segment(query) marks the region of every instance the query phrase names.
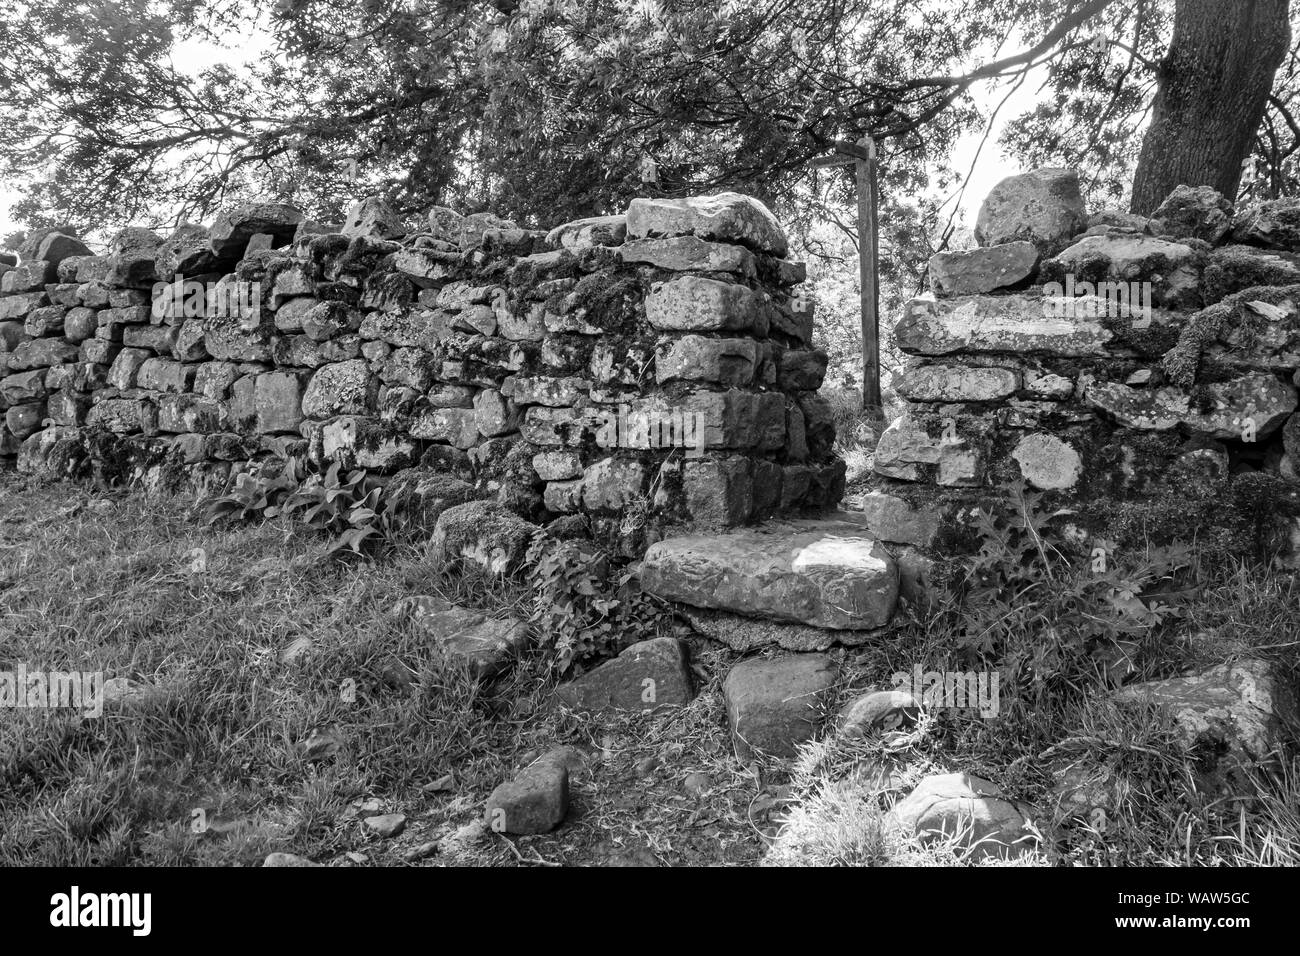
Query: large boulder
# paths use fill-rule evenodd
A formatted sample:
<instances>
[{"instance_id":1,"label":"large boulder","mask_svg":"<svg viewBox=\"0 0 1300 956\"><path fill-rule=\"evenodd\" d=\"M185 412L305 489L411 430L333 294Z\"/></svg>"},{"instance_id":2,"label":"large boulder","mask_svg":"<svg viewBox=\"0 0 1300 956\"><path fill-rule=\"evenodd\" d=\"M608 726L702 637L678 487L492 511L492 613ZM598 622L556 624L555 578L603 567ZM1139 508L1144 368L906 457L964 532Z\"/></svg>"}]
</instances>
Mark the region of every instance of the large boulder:
<instances>
[{"instance_id":1,"label":"large boulder","mask_svg":"<svg viewBox=\"0 0 1300 956\"><path fill-rule=\"evenodd\" d=\"M757 199L733 192L722 192L714 195L676 199L633 199L627 213L627 237L631 239L695 236L701 239L739 244L758 252L784 257L788 250L788 241L782 228L767 207Z\"/></svg>"},{"instance_id":2,"label":"large boulder","mask_svg":"<svg viewBox=\"0 0 1300 956\"><path fill-rule=\"evenodd\" d=\"M228 259L242 256L250 240L257 234L270 235L275 243L284 243L290 241L304 217L300 211L289 205L277 203L247 203L220 212L209 230L209 239L212 250L219 258Z\"/></svg>"},{"instance_id":3,"label":"large boulder","mask_svg":"<svg viewBox=\"0 0 1300 956\"><path fill-rule=\"evenodd\" d=\"M975 859L1016 857L1035 850L1036 840L1026 818L1013 801L1007 800L993 783L973 775L953 773L928 776L907 797L894 806L891 815L906 834L917 837L923 842L949 842Z\"/></svg>"},{"instance_id":4,"label":"large boulder","mask_svg":"<svg viewBox=\"0 0 1300 956\"><path fill-rule=\"evenodd\" d=\"M1135 313L1140 305L1153 305L1176 309L1196 309L1202 305L1200 281L1204 260L1203 248L1155 237L1116 232L1103 235L1087 236L1066 248L1055 257L1043 263L1041 277L1045 283L1059 283L1068 290L1067 280L1092 283L1102 299L1113 298L1129 314ZM1139 283L1148 283L1149 295Z\"/></svg>"},{"instance_id":5,"label":"large boulder","mask_svg":"<svg viewBox=\"0 0 1300 956\"><path fill-rule=\"evenodd\" d=\"M19 257L22 262L43 261L56 268L66 259L74 257L87 257L92 255L92 251L69 229L41 229L31 231L19 248Z\"/></svg>"},{"instance_id":6,"label":"large boulder","mask_svg":"<svg viewBox=\"0 0 1300 956\"><path fill-rule=\"evenodd\" d=\"M1300 252L1300 197L1287 197L1261 203L1238 213L1233 225L1232 238L1234 242L1287 251Z\"/></svg>"},{"instance_id":7,"label":"large boulder","mask_svg":"<svg viewBox=\"0 0 1300 956\"><path fill-rule=\"evenodd\" d=\"M1214 250L1208 257L1202 277L1202 293L1206 305L1215 303L1234 293L1259 286L1288 286L1300 284L1300 254L1267 250L1252 246L1233 244Z\"/></svg>"},{"instance_id":8,"label":"large boulder","mask_svg":"<svg viewBox=\"0 0 1300 956\"><path fill-rule=\"evenodd\" d=\"M431 544L431 551L444 567L475 566L492 574L507 575L519 570L537 526L500 507L484 501L473 501L446 509L437 520Z\"/></svg>"},{"instance_id":9,"label":"large boulder","mask_svg":"<svg viewBox=\"0 0 1300 956\"><path fill-rule=\"evenodd\" d=\"M736 664L728 674L723 687L729 725L737 757L748 760L758 753L781 758L795 757L798 745L812 739L819 730L838 675L837 667L829 657L821 654L807 654L774 659L750 659Z\"/></svg>"},{"instance_id":10,"label":"large boulder","mask_svg":"<svg viewBox=\"0 0 1300 956\"><path fill-rule=\"evenodd\" d=\"M676 537L657 542L647 552L640 571L642 588L664 599L776 621L799 623L837 630L877 629L890 621L898 598L898 571L892 557L864 528L847 521L806 520L768 523L760 528Z\"/></svg>"},{"instance_id":11,"label":"large boulder","mask_svg":"<svg viewBox=\"0 0 1300 956\"><path fill-rule=\"evenodd\" d=\"M427 216L428 228L430 233L437 238L454 244L461 224L465 217L457 211L447 207L435 206L429 210Z\"/></svg>"},{"instance_id":12,"label":"large boulder","mask_svg":"<svg viewBox=\"0 0 1300 956\"><path fill-rule=\"evenodd\" d=\"M1043 256L1054 255L1069 244L1073 238L1087 228L1088 220L1076 170L1044 168L1008 177L995 186L979 209L974 237L980 246L991 246L1020 240L1032 242Z\"/></svg>"},{"instance_id":13,"label":"large boulder","mask_svg":"<svg viewBox=\"0 0 1300 956\"><path fill-rule=\"evenodd\" d=\"M183 275L191 278L216 270L221 260L212 250L210 233L207 227L197 224L180 224L158 248L155 257L156 271L161 281L170 282Z\"/></svg>"},{"instance_id":14,"label":"large boulder","mask_svg":"<svg viewBox=\"0 0 1300 956\"><path fill-rule=\"evenodd\" d=\"M1151 235L1199 239L1214 245L1221 241L1231 229L1234 210L1233 204L1213 187L1179 185L1161 204L1150 217L1147 227Z\"/></svg>"},{"instance_id":15,"label":"large boulder","mask_svg":"<svg viewBox=\"0 0 1300 956\"><path fill-rule=\"evenodd\" d=\"M401 218L382 197L373 196L358 201L350 207L342 231L344 236L362 236L378 239L388 239L399 238L405 234L406 228Z\"/></svg>"},{"instance_id":16,"label":"large boulder","mask_svg":"<svg viewBox=\"0 0 1300 956\"><path fill-rule=\"evenodd\" d=\"M154 231L141 227L127 227L115 234L110 244L109 267L104 281L109 285L132 287L151 286L157 278L155 260L159 248L163 241Z\"/></svg>"}]
</instances>

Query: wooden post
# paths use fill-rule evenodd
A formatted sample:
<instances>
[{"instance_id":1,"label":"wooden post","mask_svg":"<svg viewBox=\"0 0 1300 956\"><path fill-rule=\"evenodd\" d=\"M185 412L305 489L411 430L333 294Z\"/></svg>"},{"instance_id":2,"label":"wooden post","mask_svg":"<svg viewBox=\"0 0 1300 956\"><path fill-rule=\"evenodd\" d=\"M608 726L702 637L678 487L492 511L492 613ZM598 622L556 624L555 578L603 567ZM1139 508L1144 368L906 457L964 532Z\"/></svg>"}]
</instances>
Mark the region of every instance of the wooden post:
<instances>
[{"instance_id":1,"label":"wooden post","mask_svg":"<svg viewBox=\"0 0 1300 956\"><path fill-rule=\"evenodd\" d=\"M879 354L879 296L878 269L879 243L877 218L878 202L878 189L876 144L870 135L866 135L857 143L866 153L856 157L856 187L858 211L860 278L860 295L863 371L863 409L879 417L882 413L883 400L881 392Z\"/></svg>"},{"instance_id":2,"label":"wooden post","mask_svg":"<svg viewBox=\"0 0 1300 956\"><path fill-rule=\"evenodd\" d=\"M863 370L864 377L862 399L863 409L877 420L883 419L883 403L880 382L879 343L879 291L878 270L879 248L878 225L878 167L876 145L869 133L856 143L834 140L835 155L812 159L812 165L817 168L855 164L860 274L860 305Z\"/></svg>"}]
</instances>

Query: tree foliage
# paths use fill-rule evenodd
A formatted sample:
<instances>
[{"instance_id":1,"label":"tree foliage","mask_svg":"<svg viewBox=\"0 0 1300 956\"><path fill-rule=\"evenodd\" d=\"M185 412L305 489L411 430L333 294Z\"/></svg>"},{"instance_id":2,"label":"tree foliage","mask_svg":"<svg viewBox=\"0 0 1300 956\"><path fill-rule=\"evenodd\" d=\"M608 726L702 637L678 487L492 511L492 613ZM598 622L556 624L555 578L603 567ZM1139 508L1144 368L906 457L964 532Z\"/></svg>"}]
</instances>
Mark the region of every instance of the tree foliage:
<instances>
[{"instance_id":1,"label":"tree foliage","mask_svg":"<svg viewBox=\"0 0 1300 956\"><path fill-rule=\"evenodd\" d=\"M11 52L0 67L0 146L6 178L33 186L16 212L35 226L59 214L83 226L107 221L200 219L226 200L254 194L295 203L330 218L351 198L379 191L407 212L438 203L473 209L493 207L535 224L617 209L636 193L680 194L726 187L750 191L778 205L789 202L807 180L809 161L839 139L873 132L881 141L888 184L898 196L918 192L959 135L980 121L972 85L1050 55L1090 14L1108 4L1002 0L951 5L907 0L411 0L214 0L122 0L70 7L59 0L31 0L0 26L0 47ZM1018 28L1039 39L1024 58L969 71L985 51L1001 50ZM235 37L254 38L255 60L240 65L249 48L231 50L232 62L193 67L195 52Z\"/></svg>"}]
</instances>

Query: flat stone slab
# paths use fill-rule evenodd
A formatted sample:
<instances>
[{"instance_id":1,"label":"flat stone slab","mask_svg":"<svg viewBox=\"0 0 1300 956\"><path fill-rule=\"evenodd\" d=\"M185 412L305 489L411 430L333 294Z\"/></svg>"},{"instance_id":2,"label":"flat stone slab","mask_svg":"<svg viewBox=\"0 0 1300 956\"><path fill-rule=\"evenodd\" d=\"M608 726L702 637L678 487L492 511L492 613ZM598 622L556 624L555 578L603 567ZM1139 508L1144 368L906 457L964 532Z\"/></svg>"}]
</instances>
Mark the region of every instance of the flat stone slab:
<instances>
[{"instance_id":1,"label":"flat stone slab","mask_svg":"<svg viewBox=\"0 0 1300 956\"><path fill-rule=\"evenodd\" d=\"M674 271L701 271L734 273L750 278L755 277L757 269L754 254L747 248L729 243L710 242L693 236L678 236L664 239L643 239L630 242L619 248L619 256L626 263L643 263Z\"/></svg>"},{"instance_id":2,"label":"flat stone slab","mask_svg":"<svg viewBox=\"0 0 1300 956\"><path fill-rule=\"evenodd\" d=\"M1201 405L1193 406L1190 394L1179 388L1139 389L1116 383L1090 385L1085 395L1086 402L1114 417L1119 424L1140 430L1167 431L1180 426L1187 432L1220 440L1242 440L1249 427L1257 438L1270 434L1282 426L1297 408L1296 389L1267 372L1251 372L1231 381L1211 383L1201 388Z\"/></svg>"},{"instance_id":3,"label":"flat stone slab","mask_svg":"<svg viewBox=\"0 0 1300 956\"><path fill-rule=\"evenodd\" d=\"M694 236L701 239L740 244L760 252L784 258L788 250L788 241L778 222L765 205L755 198L732 192L724 192L713 195L678 199L660 198L655 199L639 198L632 200L627 213L627 236L632 239Z\"/></svg>"},{"instance_id":4,"label":"flat stone slab","mask_svg":"<svg viewBox=\"0 0 1300 956\"><path fill-rule=\"evenodd\" d=\"M1030 242L1021 240L972 250L952 251L938 253L930 259L928 269L932 290L938 295L982 294L1021 283L1030 277L1038 263L1038 249Z\"/></svg>"},{"instance_id":5,"label":"flat stone slab","mask_svg":"<svg viewBox=\"0 0 1300 956\"><path fill-rule=\"evenodd\" d=\"M588 711L645 711L667 706L685 706L694 697L686 651L681 642L669 636L640 642L627 648L616 658L601 665L578 678L557 688L556 695L573 709Z\"/></svg>"},{"instance_id":6,"label":"flat stone slab","mask_svg":"<svg viewBox=\"0 0 1300 956\"><path fill-rule=\"evenodd\" d=\"M1216 749L1222 748L1240 758L1259 760L1278 749L1300 723L1295 692L1288 684L1284 673L1263 660L1246 660L1217 666L1196 675L1146 682L1125 687L1115 693L1112 699L1123 705L1154 705L1166 710L1188 746L1206 742Z\"/></svg>"},{"instance_id":7,"label":"flat stone slab","mask_svg":"<svg viewBox=\"0 0 1300 956\"><path fill-rule=\"evenodd\" d=\"M904 317L895 326L895 337L899 348L908 354L943 355L960 352L1031 354L1044 353L1060 357L1097 357L1109 354L1106 348L1115 336L1099 319L1088 314L1087 303L1080 300L1057 303L1054 299L1035 295L1011 294L999 296L964 296L941 300L915 299L909 303ZM1105 303L1097 306L1105 315Z\"/></svg>"},{"instance_id":8,"label":"flat stone slab","mask_svg":"<svg viewBox=\"0 0 1300 956\"><path fill-rule=\"evenodd\" d=\"M895 389L900 395L914 402L943 402L947 403L997 401L1013 395L1020 385L1019 375L1011 369L994 367L970 367L954 364L938 364L915 367L907 370L896 378Z\"/></svg>"},{"instance_id":9,"label":"flat stone slab","mask_svg":"<svg viewBox=\"0 0 1300 956\"><path fill-rule=\"evenodd\" d=\"M696 633L725 644L733 650L743 653L771 646L798 652L822 652L834 646L859 646L881 637L886 631L882 628L871 630L834 630L803 624L771 621L718 610L698 608L683 605L678 611Z\"/></svg>"},{"instance_id":10,"label":"flat stone slab","mask_svg":"<svg viewBox=\"0 0 1300 956\"><path fill-rule=\"evenodd\" d=\"M277 239L286 240L291 239L297 226L303 219L303 213L288 205L273 203L250 203L224 210L220 213L209 231L209 240L213 251L219 256L228 257L240 253L254 235L261 233L269 234Z\"/></svg>"},{"instance_id":11,"label":"flat stone slab","mask_svg":"<svg viewBox=\"0 0 1300 956\"><path fill-rule=\"evenodd\" d=\"M771 523L758 528L678 537L658 542L647 551L641 571L642 588L662 598L702 608L711 608L765 619L839 630L869 630L887 625L897 604L899 581L898 568L887 550L859 524L847 521L806 520Z\"/></svg>"}]
</instances>

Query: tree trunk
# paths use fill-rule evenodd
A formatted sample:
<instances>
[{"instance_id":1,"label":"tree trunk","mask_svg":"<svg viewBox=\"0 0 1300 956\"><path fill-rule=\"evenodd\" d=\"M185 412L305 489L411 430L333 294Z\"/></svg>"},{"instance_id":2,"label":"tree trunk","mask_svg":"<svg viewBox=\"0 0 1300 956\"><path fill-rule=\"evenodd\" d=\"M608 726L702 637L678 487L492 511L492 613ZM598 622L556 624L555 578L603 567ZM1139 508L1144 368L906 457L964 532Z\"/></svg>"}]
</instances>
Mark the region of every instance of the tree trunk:
<instances>
[{"instance_id":1,"label":"tree trunk","mask_svg":"<svg viewBox=\"0 0 1300 956\"><path fill-rule=\"evenodd\" d=\"M1290 47L1288 0L1177 0L1172 41L1161 67L1151 122L1143 141L1133 186L1131 212L1149 216L1177 185L1212 186L1230 200L1235 199L1243 164L1264 114L1276 70Z\"/></svg>"}]
</instances>

